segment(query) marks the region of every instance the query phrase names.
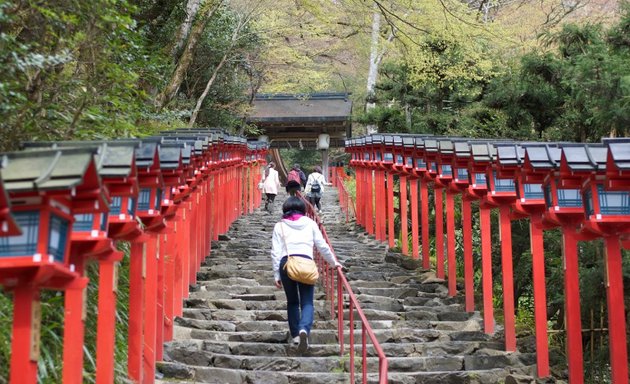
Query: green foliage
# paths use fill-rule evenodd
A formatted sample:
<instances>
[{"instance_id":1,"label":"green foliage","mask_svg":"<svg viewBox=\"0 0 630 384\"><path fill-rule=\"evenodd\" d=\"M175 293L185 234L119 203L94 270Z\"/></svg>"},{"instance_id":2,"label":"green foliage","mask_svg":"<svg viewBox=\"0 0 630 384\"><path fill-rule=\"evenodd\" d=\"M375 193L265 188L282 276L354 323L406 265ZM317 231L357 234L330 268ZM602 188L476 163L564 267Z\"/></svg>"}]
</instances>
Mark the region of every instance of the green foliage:
<instances>
[{"instance_id":1,"label":"green foliage","mask_svg":"<svg viewBox=\"0 0 630 384\"><path fill-rule=\"evenodd\" d=\"M375 124L378 128L378 132L407 132L404 128L406 126L404 113L399 108L385 107L378 106L356 117L356 122L363 124Z\"/></svg>"},{"instance_id":2,"label":"green foliage","mask_svg":"<svg viewBox=\"0 0 630 384\"><path fill-rule=\"evenodd\" d=\"M508 124L522 132L531 123L538 139L565 141L597 141L603 136L623 136L628 134L630 91L629 87L630 69L627 64L630 57L630 52L619 32L627 28L629 14L627 10L620 23L605 33L601 25L565 25L560 32L547 36L548 43L557 47L557 53L531 53L522 57L519 72L506 74L494 80L484 98L484 102L489 106L503 111L508 118Z\"/></svg>"}]
</instances>

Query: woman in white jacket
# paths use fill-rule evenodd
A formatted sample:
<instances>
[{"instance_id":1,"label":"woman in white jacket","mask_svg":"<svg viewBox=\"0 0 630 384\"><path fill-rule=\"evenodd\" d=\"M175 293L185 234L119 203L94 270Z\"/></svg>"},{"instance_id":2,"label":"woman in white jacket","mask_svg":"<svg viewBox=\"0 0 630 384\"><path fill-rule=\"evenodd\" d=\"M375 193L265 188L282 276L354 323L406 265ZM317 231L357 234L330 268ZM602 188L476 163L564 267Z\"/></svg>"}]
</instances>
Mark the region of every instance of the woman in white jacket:
<instances>
[{"instance_id":1,"label":"woman in white jacket","mask_svg":"<svg viewBox=\"0 0 630 384\"><path fill-rule=\"evenodd\" d=\"M275 284L279 288L283 287L287 298L287 311L290 334L294 344L298 344L298 352L303 353L308 348L308 338L313 322L314 310L313 306L314 294L314 285L309 285L290 280L284 267L289 255L298 256L313 259L313 245L329 264L336 267L342 267L335 257L315 222L305 215L306 205L302 199L292 196L287 199L283 205L283 219L275 225L273 232L271 253Z\"/></svg>"},{"instance_id":2,"label":"woman in white jacket","mask_svg":"<svg viewBox=\"0 0 630 384\"><path fill-rule=\"evenodd\" d=\"M280 183L278 173L275 169L275 162L270 162L265 172L263 183L263 191L266 195L265 208L271 214L273 206L273 203L280 187Z\"/></svg>"}]
</instances>

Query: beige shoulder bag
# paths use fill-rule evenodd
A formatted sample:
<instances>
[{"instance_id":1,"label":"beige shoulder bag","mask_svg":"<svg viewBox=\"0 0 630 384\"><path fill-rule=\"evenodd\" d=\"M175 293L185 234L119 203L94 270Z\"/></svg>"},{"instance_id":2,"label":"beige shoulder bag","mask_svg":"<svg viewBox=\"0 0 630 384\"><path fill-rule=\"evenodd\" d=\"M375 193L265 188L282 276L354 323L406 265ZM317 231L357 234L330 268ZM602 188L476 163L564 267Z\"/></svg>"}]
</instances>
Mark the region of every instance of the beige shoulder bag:
<instances>
[{"instance_id":1,"label":"beige shoulder bag","mask_svg":"<svg viewBox=\"0 0 630 384\"><path fill-rule=\"evenodd\" d=\"M289 255L283 228L283 224L281 221L280 225L284 244L288 259L284 267L290 279L304 284L313 285L317 282L319 275L317 266L314 260L310 258Z\"/></svg>"}]
</instances>

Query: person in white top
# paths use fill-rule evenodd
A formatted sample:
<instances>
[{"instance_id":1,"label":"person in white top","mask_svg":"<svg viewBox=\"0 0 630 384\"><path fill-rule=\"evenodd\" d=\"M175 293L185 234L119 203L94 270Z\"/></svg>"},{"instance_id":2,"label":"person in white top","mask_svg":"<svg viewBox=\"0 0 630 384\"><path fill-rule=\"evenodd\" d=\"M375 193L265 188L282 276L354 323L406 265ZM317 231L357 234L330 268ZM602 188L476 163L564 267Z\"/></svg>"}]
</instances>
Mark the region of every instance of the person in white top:
<instances>
[{"instance_id":1,"label":"person in white top","mask_svg":"<svg viewBox=\"0 0 630 384\"><path fill-rule=\"evenodd\" d=\"M263 191L266 195L265 208L270 214L273 209L273 204L276 196L280 187L280 182L279 178L278 173L275 169L275 162L270 162L265 171L263 182Z\"/></svg>"},{"instance_id":2,"label":"person in white top","mask_svg":"<svg viewBox=\"0 0 630 384\"><path fill-rule=\"evenodd\" d=\"M308 348L308 338L313 322L314 310L313 306L314 292L314 285L309 285L290 280L284 267L289 255L299 256L313 259L313 245L329 264L335 267L342 267L324 238L316 222L305 215L306 205L304 201L298 197L290 196L282 206L283 212L283 219L275 225L272 236L272 244L271 255L275 284L277 288L284 288L287 299L287 314L290 333L293 343L298 345L298 352L303 353Z\"/></svg>"},{"instance_id":3,"label":"person in white top","mask_svg":"<svg viewBox=\"0 0 630 384\"><path fill-rule=\"evenodd\" d=\"M317 207L318 211L321 211L321 205L320 201L323 193L326 180L324 176L321 172L321 167L315 165L314 172L309 175L308 178L305 189L306 194L311 204Z\"/></svg>"}]
</instances>

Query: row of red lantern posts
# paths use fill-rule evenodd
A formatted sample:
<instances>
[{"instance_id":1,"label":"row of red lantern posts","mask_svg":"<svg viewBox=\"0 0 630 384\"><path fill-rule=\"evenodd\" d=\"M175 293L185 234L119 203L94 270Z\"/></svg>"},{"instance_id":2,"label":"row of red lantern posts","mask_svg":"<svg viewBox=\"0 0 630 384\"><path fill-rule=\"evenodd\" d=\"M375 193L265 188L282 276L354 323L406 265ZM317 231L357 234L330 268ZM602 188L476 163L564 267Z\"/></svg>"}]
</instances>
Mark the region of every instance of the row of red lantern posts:
<instances>
[{"instance_id":1,"label":"row of red lantern posts","mask_svg":"<svg viewBox=\"0 0 630 384\"><path fill-rule=\"evenodd\" d=\"M338 187L338 180L344 180L346 177L345 170L343 162L333 162L328 166L329 173L326 178L333 186Z\"/></svg>"},{"instance_id":2,"label":"row of red lantern posts","mask_svg":"<svg viewBox=\"0 0 630 384\"><path fill-rule=\"evenodd\" d=\"M96 383L109 384L114 381L114 353L118 265L124 254L116 249L116 241L130 242L129 277L128 376L134 383L153 383L155 375L155 362L162 359L162 343L172 339L174 317L182 314L182 300L188 296L189 284L196 284L196 273L210 250L211 243L240 215L251 212L260 204L261 196L256 187L267 150L267 143L253 142L213 129L180 129L137 140L74 142L25 142L23 151L3 154L2 185L0 193L0 286L13 294L14 305L10 373L10 384L36 383L40 344L39 330L41 325L40 294L41 290L57 290L65 292L62 379L64 384L83 383L84 321L86 317L85 297L87 284L98 284L98 303L96 353ZM98 262L99 282L89 282L85 274L88 262Z\"/></svg>"},{"instance_id":3,"label":"row of red lantern posts","mask_svg":"<svg viewBox=\"0 0 630 384\"><path fill-rule=\"evenodd\" d=\"M613 383L628 383L628 366L621 247L630 248L630 139L605 139L595 144L561 143L525 143L400 134L376 134L346 141L346 150L351 156L350 165L356 170L357 188L357 221L379 240L395 245L394 212L394 176L399 177L402 252L408 254L407 184L409 184L412 246L411 257L421 257L424 269L430 268L429 189L433 188L435 205L435 268L438 277L447 278L449 295L456 296L455 195L461 195L465 309L474 312L472 221L471 201L479 201L481 249L481 262L484 331L490 334L494 332L492 265L491 252L491 209L498 209L500 227L505 350L516 351L512 258L511 220L530 219L530 229L537 355L537 376L549 376L545 266L543 230L560 227L563 235L564 292L565 296L567 352L570 383L583 383L583 361L579 289L578 242L604 238L606 248L604 280L607 296L611 373ZM444 246L444 213L446 208L446 248ZM419 225L418 201L421 205ZM420 242L418 231L419 227L422 231ZM442 203L446 194L446 207ZM418 200L418 183L421 191Z\"/></svg>"}]
</instances>

